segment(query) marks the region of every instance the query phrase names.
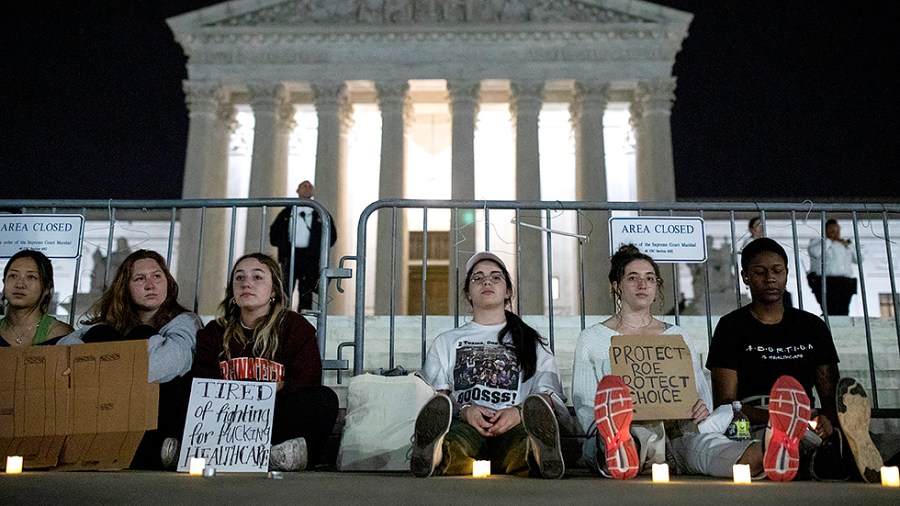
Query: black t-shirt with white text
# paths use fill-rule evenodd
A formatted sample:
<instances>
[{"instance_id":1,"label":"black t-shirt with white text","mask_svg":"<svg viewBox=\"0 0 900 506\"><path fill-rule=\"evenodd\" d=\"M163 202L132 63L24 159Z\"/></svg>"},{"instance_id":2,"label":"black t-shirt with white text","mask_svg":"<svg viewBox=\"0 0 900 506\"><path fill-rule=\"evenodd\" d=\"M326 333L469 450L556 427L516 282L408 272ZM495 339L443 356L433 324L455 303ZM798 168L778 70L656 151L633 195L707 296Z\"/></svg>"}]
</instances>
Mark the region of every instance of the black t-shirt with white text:
<instances>
[{"instance_id":1,"label":"black t-shirt with white text","mask_svg":"<svg viewBox=\"0 0 900 506\"><path fill-rule=\"evenodd\" d=\"M706 365L708 369L723 368L737 371L738 379L737 399L760 395L769 395L772 386L779 376L787 374L794 377L804 388L812 400L816 378L816 370L819 365L837 364L839 360L830 331L820 318L810 313L788 306L780 323L765 324L757 320L746 306L721 317L717 325L711 342Z\"/></svg>"}]
</instances>

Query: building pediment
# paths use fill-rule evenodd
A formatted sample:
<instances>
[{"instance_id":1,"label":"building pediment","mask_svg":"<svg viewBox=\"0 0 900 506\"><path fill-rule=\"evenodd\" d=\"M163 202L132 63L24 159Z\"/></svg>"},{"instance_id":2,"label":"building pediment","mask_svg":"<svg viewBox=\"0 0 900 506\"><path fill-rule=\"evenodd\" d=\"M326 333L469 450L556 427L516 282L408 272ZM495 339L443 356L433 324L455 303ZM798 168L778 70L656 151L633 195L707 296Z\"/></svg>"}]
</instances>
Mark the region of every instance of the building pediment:
<instances>
[{"instance_id":1,"label":"building pediment","mask_svg":"<svg viewBox=\"0 0 900 506\"><path fill-rule=\"evenodd\" d=\"M667 77L693 15L641 0L233 0L170 18L167 22L189 58L188 69L192 79L243 80L247 74L269 79L298 80L340 76L344 79L437 79L449 77L480 79L504 78L567 79L582 77L611 80L627 80Z\"/></svg>"},{"instance_id":2,"label":"building pediment","mask_svg":"<svg viewBox=\"0 0 900 506\"><path fill-rule=\"evenodd\" d=\"M413 0L409 1L385 0L292 0L221 19L214 25L242 26L293 25L379 25L446 24L491 23L542 23L565 22L622 23L653 22L652 18L605 7L593 2L569 0L532 1L448 0Z\"/></svg>"},{"instance_id":3,"label":"building pediment","mask_svg":"<svg viewBox=\"0 0 900 506\"><path fill-rule=\"evenodd\" d=\"M397 26L453 26L510 24L523 25L558 24L616 24L690 22L689 14L645 2L629 0L374 0L240 0L220 4L172 18L169 22L174 28L227 27L339 27L343 28L392 25Z\"/></svg>"}]
</instances>

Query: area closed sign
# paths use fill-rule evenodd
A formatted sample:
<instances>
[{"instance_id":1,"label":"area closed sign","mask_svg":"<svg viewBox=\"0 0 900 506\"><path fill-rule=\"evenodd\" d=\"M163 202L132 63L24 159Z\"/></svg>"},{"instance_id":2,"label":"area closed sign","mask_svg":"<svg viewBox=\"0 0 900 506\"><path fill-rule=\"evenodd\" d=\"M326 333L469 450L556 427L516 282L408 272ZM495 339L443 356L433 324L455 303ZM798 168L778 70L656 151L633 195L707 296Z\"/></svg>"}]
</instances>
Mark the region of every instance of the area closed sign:
<instances>
[{"instance_id":1,"label":"area closed sign","mask_svg":"<svg viewBox=\"0 0 900 506\"><path fill-rule=\"evenodd\" d=\"M632 244L658 262L665 263L683 262L692 263L706 262L707 257L704 222L700 217L614 217L609 220L611 255L622 245Z\"/></svg>"}]
</instances>

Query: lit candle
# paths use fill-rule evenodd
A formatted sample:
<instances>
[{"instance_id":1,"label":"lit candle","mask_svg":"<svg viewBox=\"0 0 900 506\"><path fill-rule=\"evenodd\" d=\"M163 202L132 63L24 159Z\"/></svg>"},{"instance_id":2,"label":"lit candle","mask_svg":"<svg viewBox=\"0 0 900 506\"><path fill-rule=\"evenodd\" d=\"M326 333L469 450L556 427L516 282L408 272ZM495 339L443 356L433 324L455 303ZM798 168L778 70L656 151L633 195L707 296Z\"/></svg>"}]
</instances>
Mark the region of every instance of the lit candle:
<instances>
[{"instance_id":1,"label":"lit candle","mask_svg":"<svg viewBox=\"0 0 900 506\"><path fill-rule=\"evenodd\" d=\"M18 474L22 472L23 462L23 457L19 456L7 456L6 467L5 474Z\"/></svg>"},{"instance_id":2,"label":"lit candle","mask_svg":"<svg viewBox=\"0 0 900 506\"><path fill-rule=\"evenodd\" d=\"M190 459L189 474L192 476L202 476L205 465L205 458L199 458L193 457Z\"/></svg>"},{"instance_id":3,"label":"lit candle","mask_svg":"<svg viewBox=\"0 0 900 506\"><path fill-rule=\"evenodd\" d=\"M652 483L669 483L669 468L667 464L663 463L661 464L652 464Z\"/></svg>"},{"instance_id":4,"label":"lit candle","mask_svg":"<svg viewBox=\"0 0 900 506\"><path fill-rule=\"evenodd\" d=\"M900 487L900 475L898 475L898 466L885 466L881 468L881 478L883 486L894 487Z\"/></svg>"},{"instance_id":5,"label":"lit candle","mask_svg":"<svg viewBox=\"0 0 900 506\"><path fill-rule=\"evenodd\" d=\"M490 472L490 461L479 460L481 461L475 461L473 465L473 477L479 478L480 477L489 477L491 473Z\"/></svg>"},{"instance_id":6,"label":"lit candle","mask_svg":"<svg viewBox=\"0 0 900 506\"><path fill-rule=\"evenodd\" d=\"M735 464L733 467L733 475L734 483L739 484L751 484L750 466L746 464Z\"/></svg>"}]
</instances>

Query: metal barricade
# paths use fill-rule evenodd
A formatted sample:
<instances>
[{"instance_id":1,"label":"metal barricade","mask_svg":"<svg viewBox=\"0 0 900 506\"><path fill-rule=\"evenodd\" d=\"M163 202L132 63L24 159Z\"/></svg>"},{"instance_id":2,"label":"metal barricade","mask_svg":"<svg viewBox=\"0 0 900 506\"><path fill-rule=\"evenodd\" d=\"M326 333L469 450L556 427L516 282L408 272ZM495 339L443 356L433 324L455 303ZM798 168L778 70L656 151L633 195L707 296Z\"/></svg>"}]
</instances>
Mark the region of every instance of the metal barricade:
<instances>
[{"instance_id":1,"label":"metal barricade","mask_svg":"<svg viewBox=\"0 0 900 506\"><path fill-rule=\"evenodd\" d=\"M191 200L57 200L0 200L0 209L23 214L81 214L87 219L109 222L105 250L111 254L118 227L124 222L137 220L169 223L164 255L168 264L172 265L177 238L181 252L190 251L196 260L191 268L194 273L202 272L204 258L210 253L204 250L205 239L226 233L223 243L227 246L227 262L221 267L225 270L223 280L227 278L236 256L238 220L242 217L249 223L248 210L258 210L258 220L253 223L259 231L258 237L244 239L247 251L271 251L267 235L270 220L269 211L272 207L294 207L288 228L293 231L298 219L298 206L313 208L323 220L319 271L319 286L326 287L332 278L348 277L342 273L328 268L329 248L331 233L331 217L323 205L317 201L302 199L195 199ZM325 360L328 301L326 290L319 290L316 317L317 336L325 367L329 369L349 369L347 361ZM196 221L196 236L187 237L183 229L178 237L175 229L186 221L186 214L192 212L200 214L193 217ZM225 229L209 229L209 214L224 210L228 218ZM77 308L78 294L80 257L77 261L69 307ZM200 294L200 275L194 279L192 309L198 313ZM104 287L113 274L111 270L111 255L106 256L103 278ZM289 271L293 273L295 260L292 248ZM70 310L69 323L75 325L76 312ZM289 287L288 299L293 295L293 283L286 280Z\"/></svg>"},{"instance_id":2,"label":"metal barricade","mask_svg":"<svg viewBox=\"0 0 900 506\"><path fill-rule=\"evenodd\" d=\"M733 289L734 310L747 302L739 281L740 233L735 222L759 215L764 227L777 223L786 230L785 237L779 239L789 252L789 269L793 271L790 286L797 287L797 307L814 311L815 302L804 301L805 271L809 267L801 240L817 235L824 237L826 216L852 221L853 239L857 249L861 248L861 227L868 230L867 238L884 249L878 264L868 269L863 256L859 265L863 321L873 405L879 407L875 357L879 350L873 350L870 307L866 291L866 276L888 277L890 287L890 315L882 319L892 318L894 331L900 349L900 314L892 249L891 228L900 225L896 218L900 205L875 204L745 203L680 202L675 203L556 201L424 200L388 199L372 203L361 214L357 227L356 279L354 341L339 344L339 354L345 347L353 347L353 374L359 374L370 368L365 364L366 318L373 310L367 306L366 292L371 283L367 278L367 245L370 241L369 222L374 217L391 220L392 237L378 237L396 244L403 239L396 235L403 212L421 212L422 246L420 262L423 270L421 337L421 355L423 362L428 340L435 337L428 327L426 291L423 283L428 269L429 217L439 210L451 212L450 259L473 253L472 231L460 233L467 219L471 222L473 212L483 229L482 243L478 249L492 249L492 215L504 210L514 213L516 262L523 255L541 255L548 288L552 282L554 250L553 236L561 233L579 238L577 260L579 291L583 295L585 286L585 238L591 233L582 217L587 214L644 216L699 217L709 222L720 222L726 226L727 267L736 280ZM715 320L727 311L716 313L710 305L710 265L708 261L696 269L707 297L705 310L707 339L711 339ZM399 316L395 302L393 282L398 278L392 270L389 313L388 369L394 367L394 340L395 318ZM525 226L539 229L544 236L542 250L522 252L520 239ZM578 228L570 232L554 230L554 218L563 213L575 213ZM543 313L549 321L548 338L553 345L556 313L553 298L548 296ZM668 274L674 281L665 295L678 302L680 292L678 265L673 263ZM523 220L524 213L540 213L542 224L538 226ZM459 293L460 272L449 271L450 282ZM585 302L582 295L578 312L582 330L585 326ZM876 410L881 416L897 417L900 413L898 409ZM676 324L680 324L681 308L676 302L671 310ZM459 326L459 305L452 305L453 326ZM522 269L516 269L514 286L521 286ZM609 244L590 244L594 248L600 248L609 257ZM391 247L391 266L395 265L399 248ZM823 308L825 322L831 327L832 319ZM608 224L592 222L593 229ZM605 276L597 282L606 283Z\"/></svg>"},{"instance_id":3,"label":"metal barricade","mask_svg":"<svg viewBox=\"0 0 900 506\"><path fill-rule=\"evenodd\" d=\"M558 307L549 293L541 312L548 321L547 336L553 347L556 326L554 320L564 315L575 315L582 330L587 320L585 293L589 283L606 284L605 278L585 280L586 248L599 248L603 256L609 256L609 244L596 240L608 226L604 220L610 216L648 216L697 217L720 225L715 237L726 260L712 268L709 262L695 266L692 275L694 300L704 299L707 339L711 338L715 319L725 312L712 307L711 284L723 267L739 280L739 245L742 235L735 223L758 215L767 229L781 228L782 236L777 238L790 252L788 261L793 271L789 285L796 289L796 307L813 309L818 306L804 298L804 273L808 266L800 239L824 236L826 217L835 217L852 222L852 239L860 259L859 270L861 312L871 396L878 415L900 417L897 409L880 409L875 357L885 352L873 347L871 324L890 320L900 349L900 317L891 237L897 235L899 205L875 204L753 203L675 203L452 200L381 200L363 209L357 224L356 255L342 258L340 267L329 267L330 216L319 202L293 199L200 199L146 201L92 200L37 201L33 200L0 200L0 208L26 213L85 215L86 219L107 222L106 251L111 252L118 225L131 220L149 220L167 224L168 233L161 249L170 265L176 256L176 238L180 239L179 251L192 251L194 273L203 268L205 239L216 234L224 234L228 270L240 248L236 243L239 216L253 211L258 235L244 242L251 248L268 251L265 231L271 219L269 208L303 205L319 211L323 219L320 264L320 286L327 286L330 280L351 277L351 271L343 267L344 261L356 261L355 300L353 311L354 340L337 344L337 358L325 360L329 297L320 289L316 318L319 344L326 369L339 371L350 370L350 362L341 356L345 348L354 347L352 374L365 372L366 316L373 313L366 300L372 283L367 274L367 251L370 219L375 215L390 220L390 237L379 237L391 242L389 311L388 368L394 368L395 318L400 316L394 283L406 276L393 268L405 250L396 246L408 230L401 224L405 214L414 210L421 214L421 236L422 306L419 342L420 356L423 361L428 340L434 336L428 325L426 281L429 265L430 234L443 227L431 224L439 212L450 213L448 256L458 260L476 249L495 249L500 238L492 232L511 212L515 240L501 246L514 248L516 287L522 284L521 258L538 256L543 264L542 277L548 292L554 281L554 258L560 257L561 237L569 236L578 241L574 258L577 303L567 308ZM673 301L671 314L678 325L682 317L683 266L672 264L664 270L672 282L665 295ZM890 316L872 315L869 285L881 283L889 292L880 307ZM450 312L454 326L459 326L459 271L455 269L447 272L456 297ZM523 250L522 238L525 231L543 234L538 247ZM745 302L746 295L737 281L731 288L732 310ZM228 219L211 228L208 224L215 213L224 213ZM196 219L195 234L186 236L183 226L190 219ZM74 276L71 307L76 307L79 278ZM200 278L194 280L194 310L198 309ZM569 231L556 226L564 215L574 224ZM103 279L110 278L110 263L107 257ZM473 231L478 225L484 229L478 241ZM834 319L824 311L824 320L831 326ZM298 217L295 207L292 224Z\"/></svg>"}]
</instances>

